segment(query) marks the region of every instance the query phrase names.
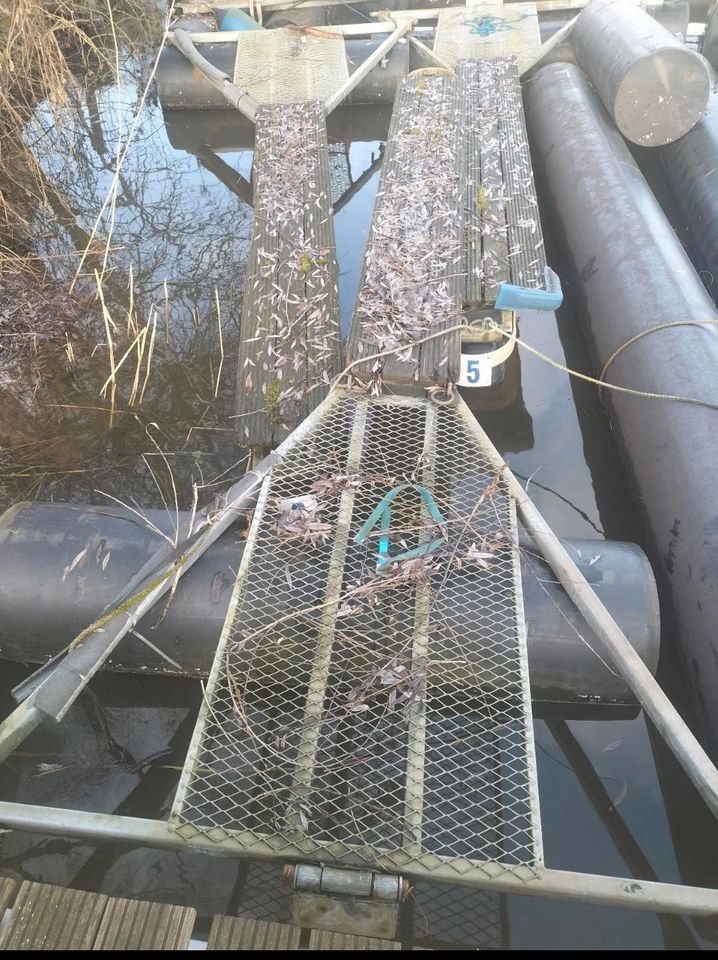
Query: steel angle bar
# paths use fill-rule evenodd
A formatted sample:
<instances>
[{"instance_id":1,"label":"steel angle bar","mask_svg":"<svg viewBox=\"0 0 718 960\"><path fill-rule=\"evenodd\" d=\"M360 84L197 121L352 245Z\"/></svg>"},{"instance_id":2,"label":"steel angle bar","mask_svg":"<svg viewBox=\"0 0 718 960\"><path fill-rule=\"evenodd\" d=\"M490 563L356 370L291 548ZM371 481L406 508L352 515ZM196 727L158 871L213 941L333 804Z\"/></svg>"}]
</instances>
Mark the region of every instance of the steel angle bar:
<instances>
[{"instance_id":1,"label":"steel angle bar","mask_svg":"<svg viewBox=\"0 0 718 960\"><path fill-rule=\"evenodd\" d=\"M530 704L530 681L528 655L528 647L521 566L521 558L517 539L516 545L512 552L514 584L518 642L520 651L519 666L524 693ZM531 757L532 762L531 775L529 783L529 803L536 860L539 865L543 865L544 859L536 760L534 750ZM523 720L527 742L533 743L533 716L530 710L525 712ZM516 506L512 498L511 505L511 513L516 529Z\"/></svg>"},{"instance_id":2,"label":"steel angle bar","mask_svg":"<svg viewBox=\"0 0 718 960\"><path fill-rule=\"evenodd\" d=\"M506 482L511 495L515 500L522 521L570 597L587 622L604 643L615 665L715 816L718 817L718 771L700 744L595 592L483 430L460 396L457 400L457 408Z\"/></svg>"},{"instance_id":3,"label":"steel angle bar","mask_svg":"<svg viewBox=\"0 0 718 960\"><path fill-rule=\"evenodd\" d=\"M408 749L407 753L405 797L405 819L407 826L407 848L417 855L421 855L424 770L426 739L426 666L429 650L430 622L432 593L427 583L417 585L415 600L415 616L412 642L411 669L419 678L419 695L411 705L407 718ZM428 403L426 413L424 447L422 453L422 464L421 483L429 489L434 487L434 468L436 453L437 410L435 405ZM421 499L421 520L431 521L426 501ZM422 539L427 543L431 538L428 527Z\"/></svg>"},{"instance_id":4,"label":"steel angle bar","mask_svg":"<svg viewBox=\"0 0 718 960\"><path fill-rule=\"evenodd\" d=\"M173 805L173 813L181 808L190 785L197 772L196 767L199 761L202 740L205 730L212 719L212 699L214 692L221 680L221 675L225 667L225 659L220 655L229 645L233 621L239 607L248 570L255 550L260 518L266 506L271 479L271 470L264 478L262 487L256 505L253 522L250 528L239 568L235 585L211 671L204 692L203 701L189 746L180 780Z\"/></svg>"},{"instance_id":5,"label":"steel angle bar","mask_svg":"<svg viewBox=\"0 0 718 960\"><path fill-rule=\"evenodd\" d=\"M574 58L570 43L570 38L576 18L573 17L551 37L539 47L531 61L525 64L521 72L521 76L524 80L529 77L539 68L545 64L557 60L563 60L573 62Z\"/></svg>"},{"instance_id":6,"label":"steel angle bar","mask_svg":"<svg viewBox=\"0 0 718 960\"><path fill-rule=\"evenodd\" d=\"M418 38L412 35L409 38L409 43L423 56L435 66L455 73L454 67L450 63L439 56Z\"/></svg>"},{"instance_id":7,"label":"steel angle bar","mask_svg":"<svg viewBox=\"0 0 718 960\"><path fill-rule=\"evenodd\" d=\"M349 94L361 81L386 55L403 37L413 29L414 22L410 20L399 25L390 35L359 67L349 78L344 85L331 96L326 102L325 109L327 115L343 102Z\"/></svg>"},{"instance_id":8,"label":"steel angle bar","mask_svg":"<svg viewBox=\"0 0 718 960\"><path fill-rule=\"evenodd\" d=\"M354 494L345 489L341 494L334 542L328 568L327 583L316 647L299 739L297 764L293 775L292 794L300 804L310 792L316 764L319 739L333 649L336 618L344 577L346 558L354 507ZM346 474L358 473L361 463L367 416L367 400L359 400L356 407L347 457Z\"/></svg>"},{"instance_id":9,"label":"steel angle bar","mask_svg":"<svg viewBox=\"0 0 718 960\"><path fill-rule=\"evenodd\" d=\"M396 25L390 22L368 22L366 23L327 25L323 25L319 28L322 33L333 34L343 37L362 37L385 33L390 33L394 30ZM188 35L194 44L236 42L244 36L245 31L227 31L193 32Z\"/></svg>"},{"instance_id":10,"label":"steel angle bar","mask_svg":"<svg viewBox=\"0 0 718 960\"><path fill-rule=\"evenodd\" d=\"M718 890L708 888L539 868L528 881L513 872L506 872L478 883L457 874L452 868L448 867L434 874L436 881L464 887L479 887L499 892L653 912L695 916L710 916L718 914ZM236 856L236 850L230 842L214 843L198 835L189 840L182 839L163 821L0 801L0 824L9 829L93 841L121 842L164 849L205 851L218 855ZM276 853L268 844L265 853L252 853L253 859L274 859ZM410 871L403 874L410 877Z\"/></svg>"}]
</instances>

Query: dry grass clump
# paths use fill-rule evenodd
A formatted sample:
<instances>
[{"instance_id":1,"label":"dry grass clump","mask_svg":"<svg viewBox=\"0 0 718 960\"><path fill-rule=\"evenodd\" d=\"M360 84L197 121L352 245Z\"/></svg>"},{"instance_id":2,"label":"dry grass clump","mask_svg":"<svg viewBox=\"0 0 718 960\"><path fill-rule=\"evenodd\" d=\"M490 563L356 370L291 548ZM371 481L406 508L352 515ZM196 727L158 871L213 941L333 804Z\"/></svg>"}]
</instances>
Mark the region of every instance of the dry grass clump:
<instances>
[{"instance_id":1,"label":"dry grass clump","mask_svg":"<svg viewBox=\"0 0 718 960\"><path fill-rule=\"evenodd\" d=\"M47 389L65 391L71 388L77 361L72 344L77 332L94 322L96 307L89 296L71 295L51 274L38 257L0 254L0 490L6 480L32 480L33 474L52 461L54 469L73 470L77 458L71 440L66 436L53 438L50 411L44 402Z\"/></svg>"}]
</instances>

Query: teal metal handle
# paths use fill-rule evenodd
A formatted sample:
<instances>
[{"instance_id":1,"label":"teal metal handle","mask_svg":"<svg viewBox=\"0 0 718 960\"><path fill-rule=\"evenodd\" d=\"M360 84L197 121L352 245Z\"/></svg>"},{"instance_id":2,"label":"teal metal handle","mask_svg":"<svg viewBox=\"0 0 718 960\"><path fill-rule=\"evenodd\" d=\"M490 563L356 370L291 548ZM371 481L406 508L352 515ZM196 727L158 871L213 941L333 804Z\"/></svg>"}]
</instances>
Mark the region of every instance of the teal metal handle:
<instances>
[{"instance_id":1,"label":"teal metal handle","mask_svg":"<svg viewBox=\"0 0 718 960\"><path fill-rule=\"evenodd\" d=\"M432 519L438 523L443 523L444 519L430 491L424 486L417 484L400 484L385 495L354 537L355 544L362 545L379 522L382 533L379 538L377 570L382 571L393 563L426 555L439 548L444 542L441 536L430 542L411 549L394 556L389 555L389 533L391 521L391 505L398 495L405 490L410 489L419 492Z\"/></svg>"},{"instance_id":2,"label":"teal metal handle","mask_svg":"<svg viewBox=\"0 0 718 960\"><path fill-rule=\"evenodd\" d=\"M219 28L221 32L234 31L243 31L260 30L264 29L257 21L244 11L238 8L230 8L222 19Z\"/></svg>"},{"instance_id":3,"label":"teal metal handle","mask_svg":"<svg viewBox=\"0 0 718 960\"><path fill-rule=\"evenodd\" d=\"M563 294L559 277L550 267L546 266L544 272L546 289L527 288L501 282L495 304L496 309L506 310L531 309L552 311L558 309L563 299Z\"/></svg>"}]
</instances>

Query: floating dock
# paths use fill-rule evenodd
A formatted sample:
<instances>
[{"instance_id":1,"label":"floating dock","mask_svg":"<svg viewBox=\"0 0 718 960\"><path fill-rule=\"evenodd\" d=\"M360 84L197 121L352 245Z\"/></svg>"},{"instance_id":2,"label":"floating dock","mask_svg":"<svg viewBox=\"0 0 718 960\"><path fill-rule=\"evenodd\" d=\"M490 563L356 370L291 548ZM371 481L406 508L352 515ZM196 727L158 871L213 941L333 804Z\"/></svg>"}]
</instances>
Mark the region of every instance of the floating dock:
<instances>
[{"instance_id":1,"label":"floating dock","mask_svg":"<svg viewBox=\"0 0 718 960\"><path fill-rule=\"evenodd\" d=\"M608 657L714 814L718 815L718 772L596 591L598 555L578 566L453 387L463 381L462 331L472 310L509 319L513 349L518 309L538 309L561 298L545 261L518 76L536 54L538 27L535 5L472 5L439 13L435 49L414 45L440 65L410 74L398 88L348 346L353 382L341 382L337 285L326 116L351 87L332 36L236 40L247 55L230 76L210 71L214 88L257 124L254 197L255 222L244 292L236 418L243 445L278 448L178 530L176 544L163 543L109 604L110 611L79 634L68 655L13 689L21 704L0 726L0 758L6 758L42 721L60 720L117 644L182 577L243 514L249 527L238 570L226 584L213 576L210 592L232 584L232 594L168 822L0 801L0 822L11 828L265 861L290 885L292 926L241 917L213 919L207 949L398 949L400 906L413 889L460 886L492 892L487 911L496 916L494 894L516 894L669 913L716 916L718 890L547 869L543 859L521 554L537 549L571 601L604 644ZM195 911L7 881L0 945L189 948L196 919ZM548 177L573 135L590 137L597 156L606 117L596 102L578 118L566 110L548 112L547 131L565 124L557 144L536 128ZM587 284L606 249L615 258L621 232L606 229L604 191L580 189L579 170L553 181L599 207L578 218L573 253L592 243L586 223L602 224L609 237L577 272ZM578 68L548 68L532 81L529 102L547 85L531 123L563 92L589 103L588 81L569 82ZM609 194L619 196L634 175L622 142L605 147L602 172L622 170ZM357 83L412 27L406 17L354 75ZM684 573L679 521L674 519L665 567ZM86 555L105 571L89 542L64 569L63 582ZM175 44L194 65L202 60L180 27ZM262 78L254 46L269 53L272 71ZM615 299L620 263L602 287ZM612 343L609 367L633 343ZM637 287L631 284L621 299L624 320ZM617 414L646 408L615 399ZM651 272L638 294L661 287ZM519 518L532 544L519 539ZM229 173L209 158L218 176Z\"/></svg>"},{"instance_id":2,"label":"floating dock","mask_svg":"<svg viewBox=\"0 0 718 960\"><path fill-rule=\"evenodd\" d=\"M236 419L239 442L250 447L274 447L316 407L341 368L341 353L337 267L332 215L330 165L323 104L315 101L264 107L257 114L254 178L255 218L244 283L238 366Z\"/></svg>"},{"instance_id":3,"label":"floating dock","mask_svg":"<svg viewBox=\"0 0 718 960\"><path fill-rule=\"evenodd\" d=\"M462 140L458 80L451 72L431 69L410 74L400 85L394 107L354 313L347 344L347 359L352 362L404 344L407 352L361 364L355 372L370 376L380 372L382 380L427 385L459 379L460 337L458 331L414 348L411 343L460 323L462 300L463 197L460 175Z\"/></svg>"}]
</instances>

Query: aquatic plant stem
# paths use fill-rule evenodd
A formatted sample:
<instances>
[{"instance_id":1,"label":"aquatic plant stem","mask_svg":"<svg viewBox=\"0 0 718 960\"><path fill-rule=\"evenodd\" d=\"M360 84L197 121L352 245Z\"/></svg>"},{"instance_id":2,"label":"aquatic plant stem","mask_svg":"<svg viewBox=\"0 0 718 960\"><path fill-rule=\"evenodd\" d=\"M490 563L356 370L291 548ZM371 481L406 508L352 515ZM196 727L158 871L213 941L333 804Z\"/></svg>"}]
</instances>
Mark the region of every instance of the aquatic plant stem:
<instances>
[{"instance_id":1,"label":"aquatic plant stem","mask_svg":"<svg viewBox=\"0 0 718 960\"><path fill-rule=\"evenodd\" d=\"M79 277L92 244L99 228L102 217L113 195L113 191L116 191L121 169L135 136L145 104L155 77L164 43L169 33L169 25L174 14L175 0L171 0L168 10L162 38L151 70L139 101L137 112L128 132L126 141L116 166L110 187L93 226L68 290L72 292Z\"/></svg>"}]
</instances>

